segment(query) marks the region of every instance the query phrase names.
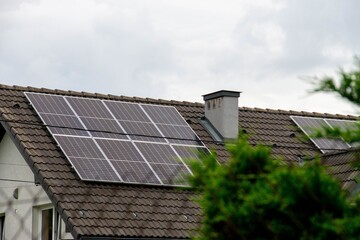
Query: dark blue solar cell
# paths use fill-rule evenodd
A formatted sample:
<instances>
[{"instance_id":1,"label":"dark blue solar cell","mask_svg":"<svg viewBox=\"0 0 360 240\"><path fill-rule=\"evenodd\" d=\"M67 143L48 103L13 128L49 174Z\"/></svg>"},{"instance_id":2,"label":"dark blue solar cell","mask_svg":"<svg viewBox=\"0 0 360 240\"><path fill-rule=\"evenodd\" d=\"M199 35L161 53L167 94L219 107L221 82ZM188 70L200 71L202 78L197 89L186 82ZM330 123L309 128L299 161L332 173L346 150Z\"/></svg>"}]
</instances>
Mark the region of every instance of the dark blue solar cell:
<instances>
[{"instance_id":1,"label":"dark blue solar cell","mask_svg":"<svg viewBox=\"0 0 360 240\"><path fill-rule=\"evenodd\" d=\"M187 180L187 176L191 174L190 173L188 169L182 164L156 164L152 163L151 166L164 184L173 185L188 185Z\"/></svg>"},{"instance_id":2,"label":"dark blue solar cell","mask_svg":"<svg viewBox=\"0 0 360 240\"><path fill-rule=\"evenodd\" d=\"M147 163L143 162L129 161L116 161L112 160L111 162L122 178L124 182L135 183L156 184L160 184L160 182L155 175Z\"/></svg>"},{"instance_id":3,"label":"dark blue solar cell","mask_svg":"<svg viewBox=\"0 0 360 240\"><path fill-rule=\"evenodd\" d=\"M208 154L210 152L204 147L196 147L173 145L173 147L174 149L183 160L187 161L191 159L199 159L199 154L202 153Z\"/></svg>"},{"instance_id":4,"label":"dark blue solar cell","mask_svg":"<svg viewBox=\"0 0 360 240\"><path fill-rule=\"evenodd\" d=\"M142 154L148 162L157 163L170 163L174 164L178 163L181 164L181 161L170 145L166 144L145 143L141 142L137 142L136 145Z\"/></svg>"},{"instance_id":5,"label":"dark blue solar cell","mask_svg":"<svg viewBox=\"0 0 360 240\"><path fill-rule=\"evenodd\" d=\"M86 131L84 127L81 123L76 116L57 115L51 114L39 114L52 133L53 134L71 135L80 136L89 136L88 132Z\"/></svg>"},{"instance_id":6,"label":"dark blue solar cell","mask_svg":"<svg viewBox=\"0 0 360 240\"><path fill-rule=\"evenodd\" d=\"M40 113L48 113L59 114L70 115L74 115L74 113L69 107L64 98L65 97L54 95L41 94L29 93L25 93L25 94L28 98L37 112Z\"/></svg>"},{"instance_id":7,"label":"dark blue solar cell","mask_svg":"<svg viewBox=\"0 0 360 240\"><path fill-rule=\"evenodd\" d=\"M108 101L104 101L104 102L113 114L114 115L116 119L121 120L130 121L151 122L144 112L141 108L139 104L128 103L122 102Z\"/></svg>"},{"instance_id":8,"label":"dark blue solar cell","mask_svg":"<svg viewBox=\"0 0 360 240\"><path fill-rule=\"evenodd\" d=\"M169 124L176 125L182 125L187 126L187 123L174 107L153 105L143 104L141 106L155 123Z\"/></svg>"},{"instance_id":9,"label":"dark blue solar cell","mask_svg":"<svg viewBox=\"0 0 360 240\"><path fill-rule=\"evenodd\" d=\"M136 122L120 121L119 122L120 124L129 135L129 137L133 140L143 141L158 142L166 142L166 141L162 136L153 123Z\"/></svg>"},{"instance_id":10,"label":"dark blue solar cell","mask_svg":"<svg viewBox=\"0 0 360 240\"><path fill-rule=\"evenodd\" d=\"M84 124L90 133L93 137L106 138L124 139L128 139L124 132L117 122L115 120L105 119L90 118L80 117L81 120Z\"/></svg>"},{"instance_id":11,"label":"dark blue solar cell","mask_svg":"<svg viewBox=\"0 0 360 240\"><path fill-rule=\"evenodd\" d=\"M108 159L113 160L119 160L136 161L145 162L143 158L134 146L132 142L128 141L109 140L103 139L96 139L96 141L101 148Z\"/></svg>"},{"instance_id":12,"label":"dark blue solar cell","mask_svg":"<svg viewBox=\"0 0 360 240\"><path fill-rule=\"evenodd\" d=\"M120 180L116 173L107 160L101 159L76 158L70 157L68 159L74 167L76 171L79 175L81 179L86 180L106 181L115 182L119 182Z\"/></svg>"},{"instance_id":13,"label":"dark blue solar cell","mask_svg":"<svg viewBox=\"0 0 360 240\"><path fill-rule=\"evenodd\" d=\"M104 155L101 152L96 144L93 139L89 138L79 137L73 137L67 136L55 135L54 137L59 144L65 155L69 157L88 158L105 159Z\"/></svg>"},{"instance_id":14,"label":"dark blue solar cell","mask_svg":"<svg viewBox=\"0 0 360 240\"><path fill-rule=\"evenodd\" d=\"M74 109L78 116L91 117L100 118L104 118L113 119L112 115L110 113L107 109L105 105L99 100L80 98L70 97L66 97L67 100L70 104L73 109Z\"/></svg>"},{"instance_id":15,"label":"dark blue solar cell","mask_svg":"<svg viewBox=\"0 0 360 240\"><path fill-rule=\"evenodd\" d=\"M182 144L191 145L202 145L201 141L199 139L196 135L194 131L188 126L181 126L171 125L157 124L157 126L166 138L167 137L169 142L172 143Z\"/></svg>"}]
</instances>

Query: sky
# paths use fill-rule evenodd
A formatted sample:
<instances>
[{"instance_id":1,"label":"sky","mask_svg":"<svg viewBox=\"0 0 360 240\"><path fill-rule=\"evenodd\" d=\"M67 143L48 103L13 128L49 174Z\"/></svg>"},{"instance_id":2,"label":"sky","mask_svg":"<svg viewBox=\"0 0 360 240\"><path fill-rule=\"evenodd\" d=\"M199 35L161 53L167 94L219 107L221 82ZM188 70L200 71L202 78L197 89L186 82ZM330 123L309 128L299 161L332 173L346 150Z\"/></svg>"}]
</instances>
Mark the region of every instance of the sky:
<instances>
[{"instance_id":1,"label":"sky","mask_svg":"<svg viewBox=\"0 0 360 240\"><path fill-rule=\"evenodd\" d=\"M202 95L220 90L242 91L238 106L347 114L359 114L359 109L331 94L319 94L313 95L308 93L313 87L310 83L310 77L336 76L340 67L349 70L353 68L353 56L360 53L360 13L360 0L302 0L225 0L219 1L155 0L0 0L0 84L28 86L132 96L202 102Z\"/></svg>"}]
</instances>

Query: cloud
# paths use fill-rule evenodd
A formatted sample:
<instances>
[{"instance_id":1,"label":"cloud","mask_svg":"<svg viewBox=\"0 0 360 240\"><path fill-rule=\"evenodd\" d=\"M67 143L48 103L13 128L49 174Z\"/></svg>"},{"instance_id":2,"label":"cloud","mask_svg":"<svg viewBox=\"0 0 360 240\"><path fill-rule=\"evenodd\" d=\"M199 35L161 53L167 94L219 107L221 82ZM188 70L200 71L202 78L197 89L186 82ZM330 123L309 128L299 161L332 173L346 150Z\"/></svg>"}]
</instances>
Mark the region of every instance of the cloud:
<instances>
[{"instance_id":1,"label":"cloud","mask_svg":"<svg viewBox=\"0 0 360 240\"><path fill-rule=\"evenodd\" d=\"M150 1L130 0L78 0L68 1L42 0L22 1L16 0L0 2L0 76L2 83L126 95L194 101L202 101L200 95L221 89L243 90L241 104L250 106L336 112L351 111L344 104L327 106L330 98L325 96L304 98L305 92L310 86L300 79L301 76L318 75L336 71L337 67L351 64L353 54L360 52L360 34L355 25L360 21L360 16L357 12L360 6L357 0L341 1L326 1L262 0L248 1L244 0L208 1L172 1L156 0Z\"/></svg>"}]
</instances>

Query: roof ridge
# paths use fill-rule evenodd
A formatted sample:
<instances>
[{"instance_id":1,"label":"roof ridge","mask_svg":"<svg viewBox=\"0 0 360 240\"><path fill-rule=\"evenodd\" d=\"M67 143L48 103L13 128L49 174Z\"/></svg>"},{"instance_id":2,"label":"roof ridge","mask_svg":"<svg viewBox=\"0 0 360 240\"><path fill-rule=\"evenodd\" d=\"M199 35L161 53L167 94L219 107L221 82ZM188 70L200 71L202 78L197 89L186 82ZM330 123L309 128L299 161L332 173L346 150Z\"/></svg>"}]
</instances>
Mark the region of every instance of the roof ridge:
<instances>
[{"instance_id":1,"label":"roof ridge","mask_svg":"<svg viewBox=\"0 0 360 240\"><path fill-rule=\"evenodd\" d=\"M197 102L182 101L174 100L160 99L156 99L145 97L129 96L109 94L106 94L94 92L94 93L83 91L66 90L56 89L40 88L36 87L26 86L10 85L0 84L0 89L9 90L20 91L24 92L25 91L49 94L68 95L82 97L96 98L100 98L112 100L121 100L138 102L153 103L157 103L172 105L196 106L201 107L205 104Z\"/></svg>"},{"instance_id":2,"label":"roof ridge","mask_svg":"<svg viewBox=\"0 0 360 240\"><path fill-rule=\"evenodd\" d=\"M306 117L324 117L337 118L350 119L354 120L356 118L360 118L360 116L350 115L337 114L325 113L314 112L302 111L291 110L273 109L266 108L248 107L243 106L238 108L240 109L238 110L257 112L261 112L279 114L294 115L298 115Z\"/></svg>"},{"instance_id":3,"label":"roof ridge","mask_svg":"<svg viewBox=\"0 0 360 240\"><path fill-rule=\"evenodd\" d=\"M93 93L82 91L67 90L55 89L42 88L27 86L10 85L0 84L0 89L20 91L38 92L43 93L75 96L82 97L99 98L113 100L120 100L134 102L154 103L159 104L157 103L172 105L177 105L203 107L205 103L184 101L161 99L156 99L145 97L130 96L107 94L99 93L95 92ZM238 110L257 112L261 112L278 114L295 115L314 117L323 117L336 118L349 119L353 120L360 117L360 116L350 115L336 114L313 112L302 111L288 110L277 109L263 108L251 107L241 106Z\"/></svg>"}]
</instances>

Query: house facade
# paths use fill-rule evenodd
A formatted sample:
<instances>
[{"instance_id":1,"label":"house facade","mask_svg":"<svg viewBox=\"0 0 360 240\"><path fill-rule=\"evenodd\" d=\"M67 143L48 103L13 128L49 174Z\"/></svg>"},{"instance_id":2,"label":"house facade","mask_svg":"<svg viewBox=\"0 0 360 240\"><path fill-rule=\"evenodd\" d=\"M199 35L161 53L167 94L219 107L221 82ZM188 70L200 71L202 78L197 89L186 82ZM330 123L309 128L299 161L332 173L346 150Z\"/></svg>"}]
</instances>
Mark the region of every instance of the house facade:
<instances>
[{"instance_id":1,"label":"house facade","mask_svg":"<svg viewBox=\"0 0 360 240\"><path fill-rule=\"evenodd\" d=\"M324 164L330 166L330 173L337 177L347 191L357 191L358 187L356 180L358 173L349 164L354 157L352 149L337 151L329 151L324 154L314 142L301 140L304 133L291 118L295 116L312 118L337 119L352 121L358 120L356 116L351 116L238 107L239 92L225 91L204 95L205 103L194 103L87 93L0 85L1 138L0 147L0 239L189 239L201 222L201 210L192 200L193 194L190 188L184 188L180 191L173 185L135 184L93 181L83 181L54 136L27 97L25 93L32 93L83 98L95 100L147 104L173 107L177 110L207 148L215 150L221 163L225 163L228 155L223 143L224 139L235 138L239 130L248 135L251 144L264 144L270 147L273 155L290 164L301 164L303 158L324 155Z\"/></svg>"}]
</instances>

